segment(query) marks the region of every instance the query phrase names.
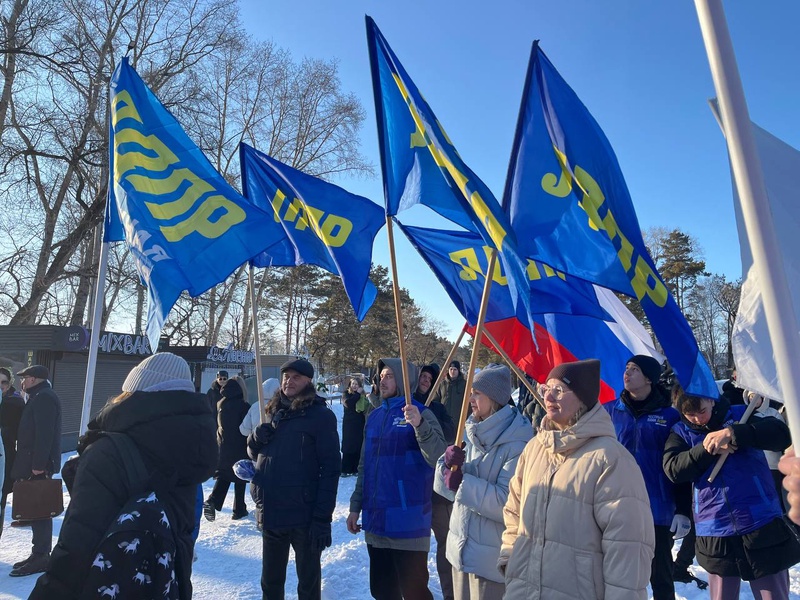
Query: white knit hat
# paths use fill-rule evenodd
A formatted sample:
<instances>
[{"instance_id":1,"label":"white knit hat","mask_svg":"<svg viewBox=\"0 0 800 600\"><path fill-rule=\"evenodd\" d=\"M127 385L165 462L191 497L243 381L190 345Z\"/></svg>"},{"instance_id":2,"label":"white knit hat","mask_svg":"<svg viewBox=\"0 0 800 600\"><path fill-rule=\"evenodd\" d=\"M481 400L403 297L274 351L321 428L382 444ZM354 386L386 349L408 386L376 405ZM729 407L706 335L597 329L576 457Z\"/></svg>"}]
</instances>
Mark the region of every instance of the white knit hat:
<instances>
[{"instance_id":1,"label":"white knit hat","mask_svg":"<svg viewBox=\"0 0 800 600\"><path fill-rule=\"evenodd\" d=\"M185 360L177 355L167 352L161 352L148 357L135 367L131 371L122 385L122 391L127 392L143 391L158 384L178 380L183 380L191 382L191 371Z\"/></svg>"}]
</instances>

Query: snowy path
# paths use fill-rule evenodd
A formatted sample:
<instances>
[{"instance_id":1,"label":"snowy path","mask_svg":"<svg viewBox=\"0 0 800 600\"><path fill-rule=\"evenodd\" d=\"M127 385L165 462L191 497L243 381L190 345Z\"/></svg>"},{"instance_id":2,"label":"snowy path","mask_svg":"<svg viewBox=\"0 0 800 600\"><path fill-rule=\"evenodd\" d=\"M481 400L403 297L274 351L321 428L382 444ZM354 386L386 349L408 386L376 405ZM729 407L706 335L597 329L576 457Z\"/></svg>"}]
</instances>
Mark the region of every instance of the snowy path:
<instances>
[{"instance_id":1,"label":"snowy path","mask_svg":"<svg viewBox=\"0 0 800 600\"><path fill-rule=\"evenodd\" d=\"M249 516L241 521L231 521L231 505L234 493L231 489L226 505L212 524L203 519L197 546L198 561L194 563L193 579L194 597L200 600L225 598L231 600L256 600L260 598L261 536L256 528L252 500L247 496ZM361 600L369 598L368 557L363 535L354 536L347 532L345 523L349 510L349 499L354 487L355 477L340 479L337 505L333 520L333 546L322 555L323 600ZM30 530L7 527L10 521L9 508L0 545L0 600L26 599L37 577L17 578L8 577L12 564L30 553ZM708 593L700 591L692 584L676 584L677 599L691 600L708 599ZM436 600L442 600L433 552L429 557L430 587ZM287 599L296 598L296 577L293 560L290 556L286 587ZM791 598L800 600L800 568L796 567L791 571ZM749 600L753 598L746 583L742 589L741 598ZM335 402L333 408L341 425L342 406ZM54 521L54 536L58 535L62 517ZM209 495L214 480L204 484L205 496ZM705 574L696 564L693 572L704 579ZM436 543L432 538L432 551ZM72 454L64 454L64 460Z\"/></svg>"}]
</instances>

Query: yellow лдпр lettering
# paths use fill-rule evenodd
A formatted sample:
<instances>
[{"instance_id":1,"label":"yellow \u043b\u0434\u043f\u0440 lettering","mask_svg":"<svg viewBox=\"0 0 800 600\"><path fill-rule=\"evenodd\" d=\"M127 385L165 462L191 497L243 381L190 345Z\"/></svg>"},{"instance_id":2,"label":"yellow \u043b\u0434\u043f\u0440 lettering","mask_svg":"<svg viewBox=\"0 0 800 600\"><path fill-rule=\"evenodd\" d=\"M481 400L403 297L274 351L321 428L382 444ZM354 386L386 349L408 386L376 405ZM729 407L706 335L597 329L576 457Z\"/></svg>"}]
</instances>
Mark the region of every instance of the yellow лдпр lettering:
<instances>
[{"instance_id":1,"label":"yellow \u043b\u0434\u043f\u0440 lettering","mask_svg":"<svg viewBox=\"0 0 800 600\"><path fill-rule=\"evenodd\" d=\"M594 178L577 164L574 169L574 180L583 193L579 206L587 213L589 227L596 231L604 231L615 248L617 256L630 281L634 292L640 301L647 295L657 306L662 307L666 304L669 292L661 280L649 265L643 256L635 253L634 247L620 229L611 211L606 204L606 214L601 217L600 210L605 204L605 196ZM567 165L566 156L556 148L555 151L562 170L559 177L552 173L547 173L542 177L541 186L545 192L559 198L564 198L572 191L573 179Z\"/></svg>"},{"instance_id":2,"label":"yellow \u043b\u0434\u043f\u0440 lettering","mask_svg":"<svg viewBox=\"0 0 800 600\"><path fill-rule=\"evenodd\" d=\"M397 74L393 73L394 80L408 107L417 129L411 136L411 147L426 145L435 163L449 174L456 185L473 210L498 250L502 249L503 242L507 233L495 217L478 191L470 193L467 188L468 178L460 172L444 152L435 145L426 131L425 124L415 107L404 83ZM449 141L443 130L439 125L442 137Z\"/></svg>"},{"instance_id":3,"label":"yellow \u043b\u0434\u043f\u0440 lettering","mask_svg":"<svg viewBox=\"0 0 800 600\"><path fill-rule=\"evenodd\" d=\"M112 105L112 126L114 130L114 180L119 186L125 179L136 191L156 196L175 193L185 181L190 184L180 198L160 204L152 202L144 203L152 216L159 221L169 220L188 213L203 195L207 195L200 205L189 217L174 225L160 225L160 229L167 241L177 242L194 232L211 239L220 237L231 227L245 220L246 214L242 208L222 195L211 193L217 191L210 183L198 177L190 170L185 168L175 169L166 177L155 178L140 172L144 170L154 174L162 174L180 160L156 135L146 135L133 127L116 128L123 120L129 118L141 124L142 120L128 91L121 91L114 98ZM135 149L120 151L122 144L131 144L144 149L147 153ZM218 214L220 209L224 212L212 222L211 215ZM128 173L138 168L138 173Z\"/></svg>"},{"instance_id":4,"label":"yellow \u043b\u0434\u043f\u0440 lettering","mask_svg":"<svg viewBox=\"0 0 800 600\"><path fill-rule=\"evenodd\" d=\"M301 231L310 226L320 240L327 246L332 248L344 246L354 226L350 220L340 216L324 212L320 209L311 206L296 197L288 205L281 219L281 212L287 196L278 188L271 202L276 222L284 222L293 223L296 229Z\"/></svg>"}]
</instances>

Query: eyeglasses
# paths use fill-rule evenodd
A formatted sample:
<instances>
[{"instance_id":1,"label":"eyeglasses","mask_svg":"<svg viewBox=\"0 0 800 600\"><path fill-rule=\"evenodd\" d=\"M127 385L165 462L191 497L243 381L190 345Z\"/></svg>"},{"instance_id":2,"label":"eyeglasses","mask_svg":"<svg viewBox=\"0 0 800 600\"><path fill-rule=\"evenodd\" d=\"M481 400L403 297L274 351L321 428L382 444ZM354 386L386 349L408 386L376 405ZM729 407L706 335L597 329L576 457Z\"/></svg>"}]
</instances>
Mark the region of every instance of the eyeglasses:
<instances>
[{"instance_id":1,"label":"eyeglasses","mask_svg":"<svg viewBox=\"0 0 800 600\"><path fill-rule=\"evenodd\" d=\"M225 381L229 378L225 377L217 377L218 381Z\"/></svg>"},{"instance_id":2,"label":"eyeglasses","mask_svg":"<svg viewBox=\"0 0 800 600\"><path fill-rule=\"evenodd\" d=\"M573 390L565 390L562 386L558 385L554 386L548 386L543 384L539 386L539 391L542 397L544 398L546 394L550 393L553 398L557 401L560 401L564 395L572 391Z\"/></svg>"}]
</instances>

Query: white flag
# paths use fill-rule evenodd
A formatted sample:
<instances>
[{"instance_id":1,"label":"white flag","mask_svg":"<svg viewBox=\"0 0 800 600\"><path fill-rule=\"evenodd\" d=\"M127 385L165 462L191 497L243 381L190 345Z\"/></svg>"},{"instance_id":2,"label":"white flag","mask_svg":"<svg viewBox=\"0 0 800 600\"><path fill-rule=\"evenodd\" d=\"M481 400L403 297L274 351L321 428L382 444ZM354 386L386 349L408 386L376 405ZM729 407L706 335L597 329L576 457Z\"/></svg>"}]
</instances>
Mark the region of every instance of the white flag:
<instances>
[{"instance_id":1,"label":"white flag","mask_svg":"<svg viewBox=\"0 0 800 600\"><path fill-rule=\"evenodd\" d=\"M772 346L764 312L758 271L755 267L747 238L738 194L734 183L734 205L741 250L743 282L740 304L734 327L732 343L734 359L737 370L737 384L741 387L753 390L769 398L782 401L784 397L778 378ZM782 255L769 258L782 261L792 298L795 313L800 319L800 152L753 123L753 134L760 160L775 228L774 232ZM800 357L791 357L796 362L800 368Z\"/></svg>"}]
</instances>

